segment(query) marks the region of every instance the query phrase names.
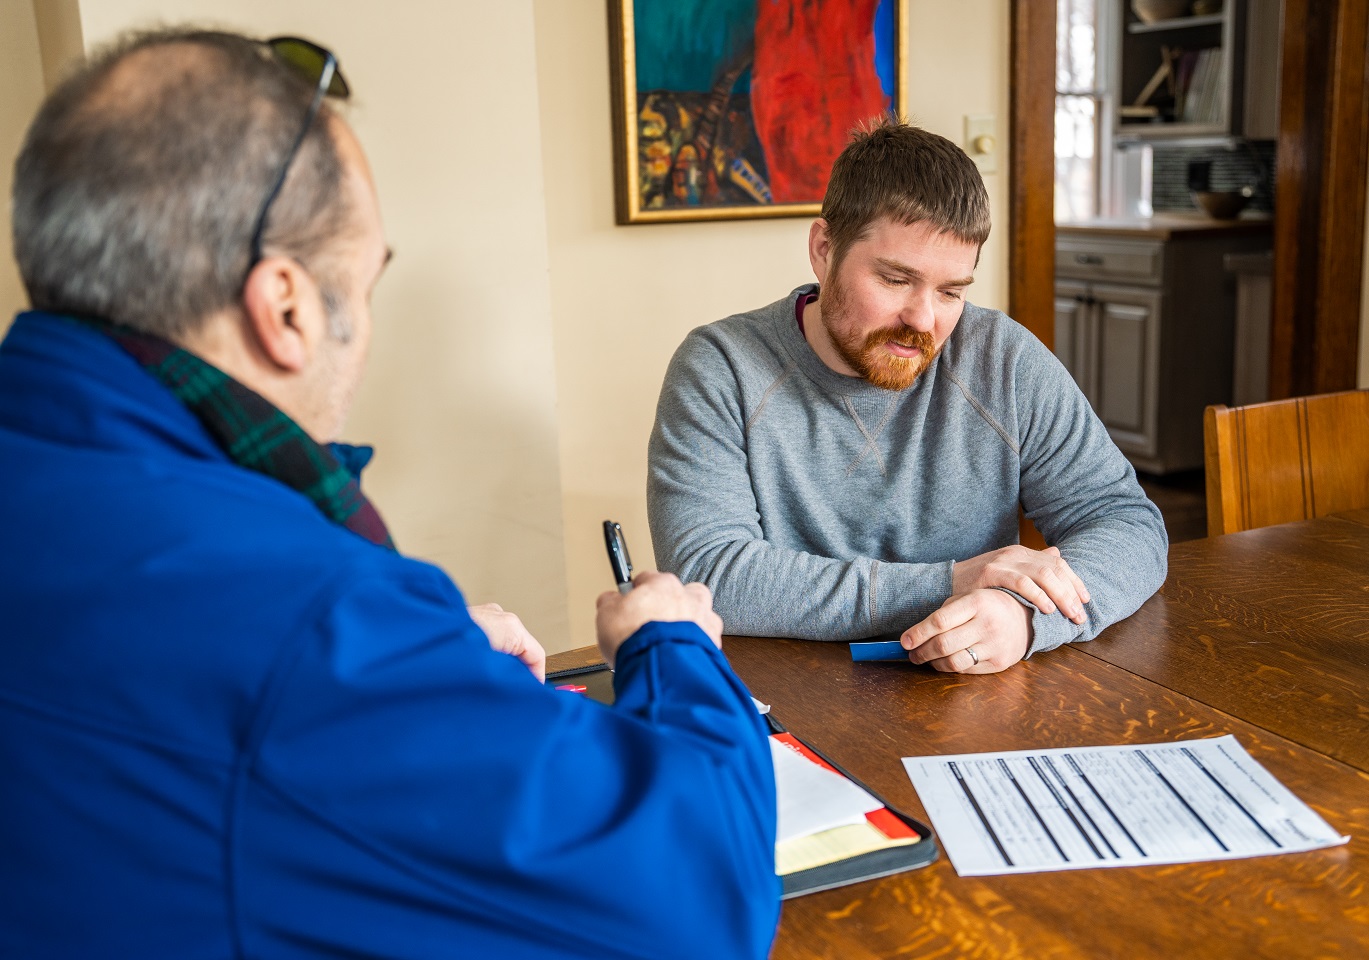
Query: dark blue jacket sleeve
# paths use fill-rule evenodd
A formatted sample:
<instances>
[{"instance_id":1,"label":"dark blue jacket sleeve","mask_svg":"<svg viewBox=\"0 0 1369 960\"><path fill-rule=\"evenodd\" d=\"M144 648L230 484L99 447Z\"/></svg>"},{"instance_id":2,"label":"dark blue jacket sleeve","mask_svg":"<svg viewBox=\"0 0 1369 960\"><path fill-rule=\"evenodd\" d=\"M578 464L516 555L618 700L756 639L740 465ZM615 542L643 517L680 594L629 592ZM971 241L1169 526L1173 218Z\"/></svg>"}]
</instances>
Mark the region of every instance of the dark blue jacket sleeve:
<instances>
[{"instance_id":1,"label":"dark blue jacket sleeve","mask_svg":"<svg viewBox=\"0 0 1369 960\"><path fill-rule=\"evenodd\" d=\"M766 730L745 689L705 634L692 624L649 623L619 650L614 708L543 686L514 658L492 652L451 582L432 568L404 561L320 604L309 640L264 692L235 807L232 850L239 935L247 955L268 954L291 942L396 957L765 957L780 911L773 856L776 807Z\"/></svg>"}]
</instances>

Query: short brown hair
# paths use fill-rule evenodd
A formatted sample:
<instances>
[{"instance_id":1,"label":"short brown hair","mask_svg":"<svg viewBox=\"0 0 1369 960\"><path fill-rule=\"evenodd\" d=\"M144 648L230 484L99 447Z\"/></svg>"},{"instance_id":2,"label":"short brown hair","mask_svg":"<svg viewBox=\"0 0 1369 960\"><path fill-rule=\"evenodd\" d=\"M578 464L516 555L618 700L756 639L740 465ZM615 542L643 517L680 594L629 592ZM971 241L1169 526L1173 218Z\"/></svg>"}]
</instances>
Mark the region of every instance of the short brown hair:
<instances>
[{"instance_id":1,"label":"short brown hair","mask_svg":"<svg viewBox=\"0 0 1369 960\"><path fill-rule=\"evenodd\" d=\"M926 222L964 242L982 246L989 234L991 224L987 192L977 167L961 148L947 139L887 114L853 132L851 141L833 164L821 211L826 223L834 263L839 263L850 246L862 238L874 222L885 216L903 224Z\"/></svg>"}]
</instances>

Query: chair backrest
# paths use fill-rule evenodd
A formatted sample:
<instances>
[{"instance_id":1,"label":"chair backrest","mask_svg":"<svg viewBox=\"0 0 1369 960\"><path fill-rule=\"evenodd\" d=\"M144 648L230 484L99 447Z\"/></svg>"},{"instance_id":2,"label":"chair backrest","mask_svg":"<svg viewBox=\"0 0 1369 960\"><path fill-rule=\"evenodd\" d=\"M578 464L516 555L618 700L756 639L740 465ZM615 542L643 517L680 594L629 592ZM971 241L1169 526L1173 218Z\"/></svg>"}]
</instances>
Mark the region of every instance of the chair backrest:
<instances>
[{"instance_id":1,"label":"chair backrest","mask_svg":"<svg viewBox=\"0 0 1369 960\"><path fill-rule=\"evenodd\" d=\"M1206 407L1204 428L1208 530L1210 536L1317 517L1328 513L1369 507L1369 390L1319 395L1229 408L1219 405Z\"/></svg>"}]
</instances>

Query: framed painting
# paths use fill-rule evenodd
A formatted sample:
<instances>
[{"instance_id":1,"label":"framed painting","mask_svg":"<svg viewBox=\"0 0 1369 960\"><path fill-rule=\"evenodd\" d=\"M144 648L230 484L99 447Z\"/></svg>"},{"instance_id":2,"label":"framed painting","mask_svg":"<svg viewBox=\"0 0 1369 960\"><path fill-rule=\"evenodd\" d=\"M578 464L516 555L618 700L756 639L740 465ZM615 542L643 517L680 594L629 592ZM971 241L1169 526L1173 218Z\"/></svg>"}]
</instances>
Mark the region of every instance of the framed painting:
<instances>
[{"instance_id":1,"label":"framed painting","mask_svg":"<svg viewBox=\"0 0 1369 960\"><path fill-rule=\"evenodd\" d=\"M857 126L883 113L905 114L906 99L901 75L905 25L901 0L609 0L614 110L616 211L619 224L813 215L819 211L831 165Z\"/></svg>"}]
</instances>

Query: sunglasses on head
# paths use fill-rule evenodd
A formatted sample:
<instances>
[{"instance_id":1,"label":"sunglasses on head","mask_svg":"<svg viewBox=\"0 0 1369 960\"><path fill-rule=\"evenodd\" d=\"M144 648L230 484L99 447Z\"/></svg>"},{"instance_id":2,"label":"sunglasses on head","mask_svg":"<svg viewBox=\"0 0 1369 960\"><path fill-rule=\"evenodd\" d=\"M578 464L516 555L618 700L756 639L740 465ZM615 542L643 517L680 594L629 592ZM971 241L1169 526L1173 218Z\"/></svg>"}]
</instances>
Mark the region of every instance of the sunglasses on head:
<instances>
[{"instance_id":1,"label":"sunglasses on head","mask_svg":"<svg viewBox=\"0 0 1369 960\"><path fill-rule=\"evenodd\" d=\"M262 42L280 63L308 82L315 85L315 92L298 133L259 212L252 237L249 271L262 259L262 239L270 207L280 192L292 163L319 112L325 95L346 100L350 95L350 89L339 68L336 56L325 48L305 39L294 37L276 37Z\"/></svg>"}]
</instances>

